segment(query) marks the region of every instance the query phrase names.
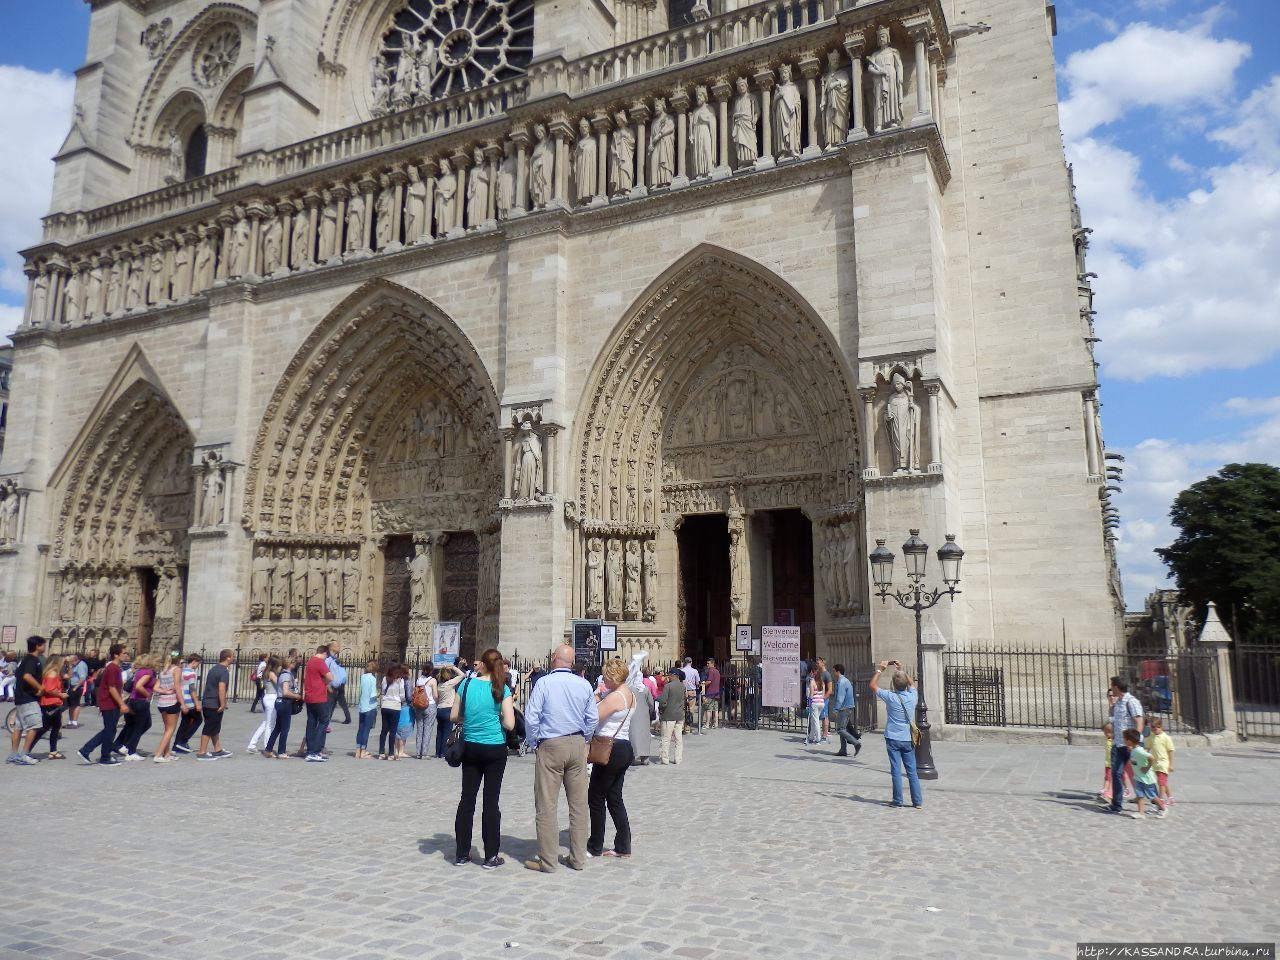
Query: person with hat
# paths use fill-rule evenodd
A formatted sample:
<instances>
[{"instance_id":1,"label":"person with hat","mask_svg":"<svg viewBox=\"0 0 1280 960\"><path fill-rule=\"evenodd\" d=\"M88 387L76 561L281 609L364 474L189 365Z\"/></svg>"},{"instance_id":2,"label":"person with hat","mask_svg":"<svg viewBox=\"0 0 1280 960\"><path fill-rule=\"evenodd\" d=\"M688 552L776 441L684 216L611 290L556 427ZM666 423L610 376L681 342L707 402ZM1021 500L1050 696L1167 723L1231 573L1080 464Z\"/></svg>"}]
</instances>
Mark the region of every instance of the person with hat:
<instances>
[{"instance_id":1,"label":"person with hat","mask_svg":"<svg viewBox=\"0 0 1280 960\"><path fill-rule=\"evenodd\" d=\"M683 759L683 726L685 714L685 698L684 673L679 667L673 667L668 673L668 680L664 687L659 701L661 741L660 746L661 764L678 763ZM669 759L669 751L672 738L675 742L674 760Z\"/></svg>"}]
</instances>

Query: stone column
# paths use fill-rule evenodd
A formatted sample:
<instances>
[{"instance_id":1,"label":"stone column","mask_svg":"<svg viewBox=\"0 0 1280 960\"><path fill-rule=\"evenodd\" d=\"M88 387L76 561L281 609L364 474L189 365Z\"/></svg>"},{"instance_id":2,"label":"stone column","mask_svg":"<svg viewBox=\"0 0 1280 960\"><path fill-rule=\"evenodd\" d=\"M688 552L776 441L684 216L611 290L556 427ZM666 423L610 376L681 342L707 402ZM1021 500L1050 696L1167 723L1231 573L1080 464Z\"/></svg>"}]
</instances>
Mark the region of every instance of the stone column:
<instances>
[{"instance_id":1,"label":"stone column","mask_svg":"<svg viewBox=\"0 0 1280 960\"><path fill-rule=\"evenodd\" d=\"M940 737L945 724L943 673L943 653L947 643L932 614L925 613L921 631L920 656L920 670L921 700L928 704L928 713L932 736Z\"/></svg>"},{"instance_id":2,"label":"stone column","mask_svg":"<svg viewBox=\"0 0 1280 960\"><path fill-rule=\"evenodd\" d=\"M914 64L917 110L916 114L911 121L912 125L927 123L932 121L931 109L930 76L927 52L928 31L926 27L920 26L911 30L910 35L914 43Z\"/></svg>"},{"instance_id":3,"label":"stone column","mask_svg":"<svg viewBox=\"0 0 1280 960\"><path fill-rule=\"evenodd\" d=\"M246 212L250 222L249 255L247 270L248 275L257 277L260 273L261 258L260 239L262 218L266 211L264 206L259 203L254 203L249 205Z\"/></svg>"},{"instance_id":4,"label":"stone column","mask_svg":"<svg viewBox=\"0 0 1280 960\"><path fill-rule=\"evenodd\" d=\"M648 164L646 139L648 122L650 118L650 112L648 106L640 101L635 101L630 109L630 116L636 125L636 151L634 184L637 192L640 196L647 192L648 178Z\"/></svg>"},{"instance_id":5,"label":"stone column","mask_svg":"<svg viewBox=\"0 0 1280 960\"><path fill-rule=\"evenodd\" d=\"M687 128L689 100L687 90L680 88L672 92L670 103L676 114L676 170L670 187L675 188L686 186L688 182L688 141Z\"/></svg>"},{"instance_id":6,"label":"stone column","mask_svg":"<svg viewBox=\"0 0 1280 960\"><path fill-rule=\"evenodd\" d=\"M853 141L867 137L865 113L865 100L863 90L863 68L862 55L865 43L865 34L860 31L845 34L844 45L850 59L850 69L851 83L850 94L852 113L851 124L847 140Z\"/></svg>"},{"instance_id":7,"label":"stone column","mask_svg":"<svg viewBox=\"0 0 1280 960\"><path fill-rule=\"evenodd\" d=\"M927 473L941 473L943 469L941 458L941 429L939 396L941 387L938 383L925 384L928 401L930 437L930 461L927 467Z\"/></svg>"},{"instance_id":8,"label":"stone column","mask_svg":"<svg viewBox=\"0 0 1280 960\"><path fill-rule=\"evenodd\" d=\"M543 481L543 490L548 497L555 494L555 460L557 427L553 425L544 425L545 437L543 461L544 476Z\"/></svg>"},{"instance_id":9,"label":"stone column","mask_svg":"<svg viewBox=\"0 0 1280 960\"><path fill-rule=\"evenodd\" d=\"M487 161L489 177L489 186L485 211L485 220L495 222L497 218L496 205L499 169L502 156L502 149L496 141L488 141L482 148Z\"/></svg>"},{"instance_id":10,"label":"stone column","mask_svg":"<svg viewBox=\"0 0 1280 960\"><path fill-rule=\"evenodd\" d=\"M300 262L305 267L315 263L318 240L318 233L320 210L322 203L322 196L316 191L312 190L307 193L304 198L308 220L307 248Z\"/></svg>"},{"instance_id":11,"label":"stone column","mask_svg":"<svg viewBox=\"0 0 1280 960\"><path fill-rule=\"evenodd\" d=\"M66 275L61 268L64 265L58 264L56 269L51 272L51 279L49 287L49 308L46 314L51 325L57 326L65 315L65 306L63 299L66 282Z\"/></svg>"},{"instance_id":12,"label":"stone column","mask_svg":"<svg viewBox=\"0 0 1280 960\"><path fill-rule=\"evenodd\" d=\"M331 193L333 197L337 202L337 218L334 245L334 249L328 253L330 259L341 259L346 249L347 201L350 195L350 191L344 183L339 183L332 188Z\"/></svg>"},{"instance_id":13,"label":"stone column","mask_svg":"<svg viewBox=\"0 0 1280 960\"><path fill-rule=\"evenodd\" d=\"M762 133L762 151L756 162L756 168L766 168L774 165L772 137L771 100L771 90L775 79L771 69L762 69L753 76L760 91L760 109Z\"/></svg>"},{"instance_id":14,"label":"stone column","mask_svg":"<svg viewBox=\"0 0 1280 960\"><path fill-rule=\"evenodd\" d=\"M717 105L718 125L718 163L714 171L727 175L731 165L730 159L728 102L732 88L726 79L718 78L711 87L710 91Z\"/></svg>"},{"instance_id":15,"label":"stone column","mask_svg":"<svg viewBox=\"0 0 1280 960\"><path fill-rule=\"evenodd\" d=\"M460 149L449 157L453 163L457 181L457 189L454 196L454 222L455 230L459 235L466 230L465 220L469 157L465 149Z\"/></svg>"},{"instance_id":16,"label":"stone column","mask_svg":"<svg viewBox=\"0 0 1280 960\"><path fill-rule=\"evenodd\" d=\"M365 211L362 228L362 235L359 250L367 251L372 248L372 228L374 216L377 182L370 177L366 177L357 184L363 195Z\"/></svg>"},{"instance_id":17,"label":"stone column","mask_svg":"<svg viewBox=\"0 0 1280 960\"><path fill-rule=\"evenodd\" d=\"M434 226L434 198L438 168L434 158L428 158L419 164L420 177L426 187L424 225L421 238L413 238L416 240L424 238L429 239L435 237Z\"/></svg>"},{"instance_id":18,"label":"stone column","mask_svg":"<svg viewBox=\"0 0 1280 960\"><path fill-rule=\"evenodd\" d=\"M503 498L511 498L513 494L513 433L511 429L503 430L503 459L504 475Z\"/></svg>"},{"instance_id":19,"label":"stone column","mask_svg":"<svg viewBox=\"0 0 1280 960\"><path fill-rule=\"evenodd\" d=\"M798 65L801 73L805 80L807 115L807 124L806 128L807 142L802 151L803 155L815 155L821 150L818 129L818 113L816 80L821 70L820 62L814 57L807 55L800 60Z\"/></svg>"},{"instance_id":20,"label":"stone column","mask_svg":"<svg viewBox=\"0 0 1280 960\"><path fill-rule=\"evenodd\" d=\"M280 211L282 229L281 236L281 248L280 253L281 263L286 273L290 271L293 257L292 246L292 229L295 204L291 199L286 199L277 204L277 210Z\"/></svg>"},{"instance_id":21,"label":"stone column","mask_svg":"<svg viewBox=\"0 0 1280 960\"><path fill-rule=\"evenodd\" d=\"M392 209L393 214L392 237L391 244L400 244L403 231L404 186L407 181L407 175L402 168L396 168L389 174L389 179L395 190Z\"/></svg>"},{"instance_id":22,"label":"stone column","mask_svg":"<svg viewBox=\"0 0 1280 960\"><path fill-rule=\"evenodd\" d=\"M597 139L597 188L593 199L594 203L605 203L609 194L607 181L608 175L609 140L608 135L611 124L607 114L601 113L591 118L591 123Z\"/></svg>"},{"instance_id":23,"label":"stone column","mask_svg":"<svg viewBox=\"0 0 1280 960\"><path fill-rule=\"evenodd\" d=\"M876 425L875 410L875 403L877 392L873 387L861 391L863 402L863 433L864 447L863 454L864 460L863 479L875 479L879 477L879 473L875 451L875 429Z\"/></svg>"},{"instance_id":24,"label":"stone column","mask_svg":"<svg viewBox=\"0 0 1280 960\"><path fill-rule=\"evenodd\" d=\"M555 167L552 188L552 201L558 201L562 206L571 207L568 185L569 161L569 144L572 140L573 132L566 118L558 117L548 124L548 133L553 138L554 147Z\"/></svg>"},{"instance_id":25,"label":"stone column","mask_svg":"<svg viewBox=\"0 0 1280 960\"><path fill-rule=\"evenodd\" d=\"M1099 457L1099 444L1098 440L1096 410L1097 399L1095 390L1088 390L1084 395L1085 436L1088 471L1089 477L1100 477L1102 473Z\"/></svg>"},{"instance_id":26,"label":"stone column","mask_svg":"<svg viewBox=\"0 0 1280 960\"><path fill-rule=\"evenodd\" d=\"M229 254L231 247L231 231L236 219L233 213L226 211L216 219L222 228L221 242L218 251L214 280L226 280L229 273Z\"/></svg>"},{"instance_id":27,"label":"stone column","mask_svg":"<svg viewBox=\"0 0 1280 960\"><path fill-rule=\"evenodd\" d=\"M511 131L510 138L515 143L517 152L516 164L515 191L511 213L512 218L525 215L528 209L528 153L529 135L527 130L523 127L517 127Z\"/></svg>"},{"instance_id":28,"label":"stone column","mask_svg":"<svg viewBox=\"0 0 1280 960\"><path fill-rule=\"evenodd\" d=\"M1206 732L1219 732L1230 740L1234 740L1236 735L1233 726L1236 713L1230 651L1232 639L1217 615L1215 605L1211 600L1207 607L1204 625L1198 638L1198 646L1207 653L1216 654L1218 680L1217 695L1221 711L1220 718L1222 725L1221 731L1201 731ZM1201 710L1202 717L1205 712L1202 705ZM1248 735L1247 727L1243 733Z\"/></svg>"}]
</instances>

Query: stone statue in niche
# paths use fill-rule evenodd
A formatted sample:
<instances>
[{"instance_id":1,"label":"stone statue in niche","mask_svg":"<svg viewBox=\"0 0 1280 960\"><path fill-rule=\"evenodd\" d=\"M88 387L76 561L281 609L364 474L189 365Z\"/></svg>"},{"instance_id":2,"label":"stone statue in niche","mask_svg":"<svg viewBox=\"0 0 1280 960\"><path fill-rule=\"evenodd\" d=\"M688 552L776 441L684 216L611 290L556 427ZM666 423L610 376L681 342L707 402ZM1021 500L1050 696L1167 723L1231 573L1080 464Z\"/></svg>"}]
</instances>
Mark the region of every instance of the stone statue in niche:
<instances>
[{"instance_id":1,"label":"stone statue in niche","mask_svg":"<svg viewBox=\"0 0 1280 960\"><path fill-rule=\"evenodd\" d=\"M516 160L512 150L510 141L505 141L503 147L503 156L499 165L497 179L495 186L495 205L497 218L504 220L508 218L514 202L514 196L516 173Z\"/></svg>"},{"instance_id":2,"label":"stone statue in niche","mask_svg":"<svg viewBox=\"0 0 1280 960\"><path fill-rule=\"evenodd\" d=\"M270 607L271 582L276 568L276 564L269 547L260 544L256 549L251 568L251 589L250 612L252 618L264 618L269 615Z\"/></svg>"},{"instance_id":3,"label":"stone statue in niche","mask_svg":"<svg viewBox=\"0 0 1280 960\"><path fill-rule=\"evenodd\" d=\"M539 123L534 126L535 143L530 158L529 187L531 205L534 209L546 206L552 197L555 156L553 146L548 139L545 126Z\"/></svg>"},{"instance_id":4,"label":"stone statue in niche","mask_svg":"<svg viewBox=\"0 0 1280 960\"><path fill-rule=\"evenodd\" d=\"M193 265L192 292L204 292L212 283L214 274L215 256L214 238L209 230L204 230L197 245Z\"/></svg>"},{"instance_id":5,"label":"stone statue in niche","mask_svg":"<svg viewBox=\"0 0 1280 960\"><path fill-rule=\"evenodd\" d=\"M440 161L440 171L437 179L435 199L435 215L437 232L441 237L455 228L455 202L458 186L457 177L448 158Z\"/></svg>"},{"instance_id":6,"label":"stone statue in niche","mask_svg":"<svg viewBox=\"0 0 1280 960\"><path fill-rule=\"evenodd\" d=\"M155 570L158 576L155 603L155 615L157 620L172 619L177 615L177 577L174 568L166 567Z\"/></svg>"},{"instance_id":7,"label":"stone statue in niche","mask_svg":"<svg viewBox=\"0 0 1280 960\"><path fill-rule=\"evenodd\" d=\"M406 189L404 220L405 243L413 243L429 233L429 226L426 206L427 188L417 167L412 165L407 168L408 182Z\"/></svg>"},{"instance_id":8,"label":"stone statue in niche","mask_svg":"<svg viewBox=\"0 0 1280 960\"><path fill-rule=\"evenodd\" d=\"M322 618L324 606L325 571L324 550L318 547L313 547L310 552L308 567L307 596L307 612L308 618L313 620Z\"/></svg>"},{"instance_id":9,"label":"stone statue in niche","mask_svg":"<svg viewBox=\"0 0 1280 960\"><path fill-rule=\"evenodd\" d=\"M275 567L272 584L270 614L271 618L284 619L288 618L291 605L292 567L292 559L287 548L278 546L275 557Z\"/></svg>"},{"instance_id":10,"label":"stone statue in niche","mask_svg":"<svg viewBox=\"0 0 1280 960\"><path fill-rule=\"evenodd\" d=\"M845 537L842 544L841 564L844 575L846 606L850 614L859 614L862 610L862 603L856 593L863 561L855 525L851 524L845 528Z\"/></svg>"},{"instance_id":11,"label":"stone statue in niche","mask_svg":"<svg viewBox=\"0 0 1280 960\"><path fill-rule=\"evenodd\" d=\"M87 287L83 314L86 319L91 319L99 314L103 288L103 271L101 262L97 262L89 271L87 275ZM179 250L183 249L180 245Z\"/></svg>"},{"instance_id":12,"label":"stone statue in niche","mask_svg":"<svg viewBox=\"0 0 1280 960\"><path fill-rule=\"evenodd\" d=\"M728 518L728 532L730 544L729 552L730 556L730 591L731 611L736 621L742 617L741 577L742 555L746 545L742 543L745 532L745 522L740 511L731 511Z\"/></svg>"},{"instance_id":13,"label":"stone statue in niche","mask_svg":"<svg viewBox=\"0 0 1280 960\"><path fill-rule=\"evenodd\" d=\"M375 115L387 113L390 109L392 92L392 82L389 68L381 56L375 56L371 62L371 69L372 107Z\"/></svg>"},{"instance_id":14,"label":"stone statue in niche","mask_svg":"<svg viewBox=\"0 0 1280 960\"><path fill-rule=\"evenodd\" d=\"M891 447L894 472L899 474L919 471L919 449L920 411L915 401L913 384L899 371L894 371L891 381L891 391L885 409L885 424Z\"/></svg>"},{"instance_id":15,"label":"stone statue in niche","mask_svg":"<svg viewBox=\"0 0 1280 960\"><path fill-rule=\"evenodd\" d=\"M0 542L7 543L16 542L18 534L18 510L20 494L14 481L8 480L0 489Z\"/></svg>"},{"instance_id":16,"label":"stone statue in niche","mask_svg":"<svg viewBox=\"0 0 1280 960\"><path fill-rule=\"evenodd\" d=\"M491 186L489 168L481 148L475 148L473 155L473 164L468 172L467 199L467 220L469 227L477 227L488 219L488 208Z\"/></svg>"},{"instance_id":17,"label":"stone statue in niche","mask_svg":"<svg viewBox=\"0 0 1280 960\"><path fill-rule=\"evenodd\" d=\"M643 620L650 622L656 621L657 613L657 576L656 543L652 540L646 540L644 544L643 557Z\"/></svg>"},{"instance_id":18,"label":"stone statue in niche","mask_svg":"<svg viewBox=\"0 0 1280 960\"><path fill-rule=\"evenodd\" d=\"M284 238L283 233L283 224L280 216L272 216L267 220L263 234L262 253L262 271L266 276L275 273L282 265L282 255Z\"/></svg>"},{"instance_id":19,"label":"stone statue in niche","mask_svg":"<svg viewBox=\"0 0 1280 960\"><path fill-rule=\"evenodd\" d=\"M174 264L171 285L171 298L175 301L181 301L186 299L190 296L188 268L190 264L191 251L186 243L180 243L175 247L173 259Z\"/></svg>"},{"instance_id":20,"label":"stone statue in niche","mask_svg":"<svg viewBox=\"0 0 1280 960\"><path fill-rule=\"evenodd\" d=\"M697 178L709 176L716 163L716 153L718 130L718 124L715 110L708 105L708 92L706 86L698 86L695 91L696 105L689 117L689 161L690 177Z\"/></svg>"},{"instance_id":21,"label":"stone statue in niche","mask_svg":"<svg viewBox=\"0 0 1280 960\"><path fill-rule=\"evenodd\" d=\"M181 134L175 129L170 129L167 154L168 172L165 182L174 183L180 182L184 179L185 169L185 153Z\"/></svg>"},{"instance_id":22,"label":"stone statue in niche","mask_svg":"<svg viewBox=\"0 0 1280 960\"><path fill-rule=\"evenodd\" d=\"M320 217L319 234L319 260L324 261L331 259L338 252L339 222L339 201L332 191L326 190L323 194L323 206Z\"/></svg>"},{"instance_id":23,"label":"stone statue in niche","mask_svg":"<svg viewBox=\"0 0 1280 960\"><path fill-rule=\"evenodd\" d=\"M346 250L350 252L365 249L365 225L367 210L363 194L356 185L352 190L347 206L346 227Z\"/></svg>"},{"instance_id":24,"label":"stone statue in niche","mask_svg":"<svg viewBox=\"0 0 1280 960\"><path fill-rule=\"evenodd\" d=\"M397 239L394 235L394 221L395 187L391 185L388 178L384 176L381 180L380 187L375 206L376 220L375 244L378 249L384 248Z\"/></svg>"},{"instance_id":25,"label":"stone statue in niche","mask_svg":"<svg viewBox=\"0 0 1280 960\"><path fill-rule=\"evenodd\" d=\"M725 395L727 435L732 438L744 438L753 432L752 414L753 410L753 400L751 386L745 377L735 377L728 382Z\"/></svg>"},{"instance_id":26,"label":"stone statue in niche","mask_svg":"<svg viewBox=\"0 0 1280 960\"><path fill-rule=\"evenodd\" d=\"M433 584L430 553L431 549L429 541L416 541L415 546L415 555L410 564L411 602L411 617L418 619L429 619L432 614L429 602L429 597Z\"/></svg>"},{"instance_id":27,"label":"stone statue in niche","mask_svg":"<svg viewBox=\"0 0 1280 960\"><path fill-rule=\"evenodd\" d=\"M635 134L624 111L618 111L615 117L615 128L612 135L609 159L609 176L613 196L619 196L628 193L634 186Z\"/></svg>"},{"instance_id":28,"label":"stone statue in niche","mask_svg":"<svg viewBox=\"0 0 1280 960\"><path fill-rule=\"evenodd\" d=\"M410 40L402 49L397 62L394 81L391 93L392 107L397 110L405 109L412 104L417 80L417 67L414 57L416 50L416 44Z\"/></svg>"},{"instance_id":29,"label":"stone statue in niche","mask_svg":"<svg viewBox=\"0 0 1280 960\"><path fill-rule=\"evenodd\" d=\"M143 274L141 261L135 258L128 261L128 275L125 287L125 299L124 306L127 311L137 310L144 305L144 293Z\"/></svg>"},{"instance_id":30,"label":"stone statue in niche","mask_svg":"<svg viewBox=\"0 0 1280 960\"><path fill-rule=\"evenodd\" d=\"M585 612L587 617L598 618L603 616L604 570L603 541L597 537L592 537L588 542L586 561L586 595Z\"/></svg>"},{"instance_id":31,"label":"stone statue in niche","mask_svg":"<svg viewBox=\"0 0 1280 960\"><path fill-rule=\"evenodd\" d=\"M78 271L72 271L68 277L64 291L64 306L63 323L69 326L79 323L82 315L81 302L81 279Z\"/></svg>"},{"instance_id":32,"label":"stone statue in niche","mask_svg":"<svg viewBox=\"0 0 1280 960\"><path fill-rule=\"evenodd\" d=\"M46 273L40 273L34 278L31 301L31 311L30 316L32 324L41 324L47 319L48 305L49 279Z\"/></svg>"},{"instance_id":33,"label":"stone statue in niche","mask_svg":"<svg viewBox=\"0 0 1280 960\"><path fill-rule=\"evenodd\" d=\"M231 234L231 251L229 272L228 277L238 277L246 275L249 269L250 241L250 225L248 219L240 217L233 226Z\"/></svg>"},{"instance_id":34,"label":"stone statue in niche","mask_svg":"<svg viewBox=\"0 0 1280 960\"><path fill-rule=\"evenodd\" d=\"M639 619L642 607L641 585L641 573L642 561L639 542L630 540L626 543L624 561L624 618L628 620Z\"/></svg>"},{"instance_id":35,"label":"stone statue in niche","mask_svg":"<svg viewBox=\"0 0 1280 960\"><path fill-rule=\"evenodd\" d=\"M648 146L649 184L654 187L668 186L675 175L675 139L676 129L674 120L667 111L665 100L658 98L654 102L654 115L650 125L650 140Z\"/></svg>"},{"instance_id":36,"label":"stone statue in niche","mask_svg":"<svg viewBox=\"0 0 1280 960\"><path fill-rule=\"evenodd\" d=\"M790 65L784 64L778 68L778 81L772 102L773 124L773 146L775 154L778 158L798 157L801 151L801 93L792 78Z\"/></svg>"},{"instance_id":37,"label":"stone statue in niche","mask_svg":"<svg viewBox=\"0 0 1280 960\"><path fill-rule=\"evenodd\" d=\"M348 550L342 572L342 618L349 621L355 618L358 601L359 569L360 556L358 547L353 547Z\"/></svg>"},{"instance_id":38,"label":"stone statue in niche","mask_svg":"<svg viewBox=\"0 0 1280 960\"><path fill-rule=\"evenodd\" d=\"M543 456L542 443L529 420L521 423L516 441L515 458L513 474L513 495L515 499L533 500L543 492L542 477L542 464Z\"/></svg>"},{"instance_id":39,"label":"stone statue in niche","mask_svg":"<svg viewBox=\"0 0 1280 960\"><path fill-rule=\"evenodd\" d=\"M621 540L615 538L608 541L606 556L606 617L619 617L622 611L624 603L623 588L623 553Z\"/></svg>"},{"instance_id":40,"label":"stone statue in niche","mask_svg":"<svg viewBox=\"0 0 1280 960\"><path fill-rule=\"evenodd\" d=\"M829 66L822 79L819 108L823 123L824 140L827 147L835 146L845 141L848 134L850 119L851 83L848 71L842 66L840 54L837 50L832 50L828 56Z\"/></svg>"},{"instance_id":41,"label":"stone statue in niche","mask_svg":"<svg viewBox=\"0 0 1280 960\"><path fill-rule=\"evenodd\" d=\"M597 176L597 143L591 131L588 118L580 118L577 141L574 148L573 167L575 194L575 199L582 203L589 202L597 192L596 184Z\"/></svg>"},{"instance_id":42,"label":"stone statue in niche","mask_svg":"<svg viewBox=\"0 0 1280 960\"><path fill-rule=\"evenodd\" d=\"M339 548L334 547L329 549L325 572L325 606L324 615L326 619L335 619L341 615L342 578L342 554Z\"/></svg>"},{"instance_id":43,"label":"stone statue in niche","mask_svg":"<svg viewBox=\"0 0 1280 960\"><path fill-rule=\"evenodd\" d=\"M76 617L77 584L74 573L74 566L68 565L63 569L60 587L60 600L58 614L58 619L65 621L74 621Z\"/></svg>"},{"instance_id":44,"label":"stone statue in niche","mask_svg":"<svg viewBox=\"0 0 1280 960\"><path fill-rule=\"evenodd\" d=\"M223 502L224 482L221 461L214 453L205 458L202 470L203 474L202 487L201 525L208 527L215 526L223 522Z\"/></svg>"},{"instance_id":45,"label":"stone statue in niche","mask_svg":"<svg viewBox=\"0 0 1280 960\"><path fill-rule=\"evenodd\" d=\"M872 122L874 131L878 132L902 125L902 105L904 86L904 71L902 59L897 50L890 44L890 30L882 25L877 31L878 49L868 56L866 63L872 86Z\"/></svg>"},{"instance_id":46,"label":"stone statue in niche","mask_svg":"<svg viewBox=\"0 0 1280 960\"><path fill-rule=\"evenodd\" d=\"M77 582L76 614L76 621L81 624L88 624L92 622L94 603L94 594L90 579L86 576Z\"/></svg>"},{"instance_id":47,"label":"stone statue in niche","mask_svg":"<svg viewBox=\"0 0 1280 960\"><path fill-rule=\"evenodd\" d=\"M95 615L100 623L104 626L108 626L112 623L114 614L113 601L114 597L108 576L104 572L98 578L94 586L95 604Z\"/></svg>"},{"instance_id":48,"label":"stone statue in niche","mask_svg":"<svg viewBox=\"0 0 1280 960\"><path fill-rule=\"evenodd\" d=\"M758 143L757 134L759 119L759 109L755 96L750 90L747 78L739 77L735 82L736 94L733 105L732 122L732 135L734 146L736 165L739 168L752 165L758 157Z\"/></svg>"},{"instance_id":49,"label":"stone statue in niche","mask_svg":"<svg viewBox=\"0 0 1280 960\"><path fill-rule=\"evenodd\" d=\"M118 572L113 579L112 583L113 605L117 625L124 627L127 615L128 589L128 580L123 572Z\"/></svg>"}]
</instances>

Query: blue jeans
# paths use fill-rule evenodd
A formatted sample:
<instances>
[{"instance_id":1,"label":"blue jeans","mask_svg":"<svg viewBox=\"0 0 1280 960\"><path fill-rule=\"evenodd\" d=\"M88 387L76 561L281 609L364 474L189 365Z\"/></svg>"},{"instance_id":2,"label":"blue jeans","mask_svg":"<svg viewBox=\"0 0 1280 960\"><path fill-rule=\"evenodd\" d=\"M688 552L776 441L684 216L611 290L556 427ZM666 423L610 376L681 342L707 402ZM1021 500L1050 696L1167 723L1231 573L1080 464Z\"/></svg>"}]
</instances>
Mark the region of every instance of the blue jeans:
<instances>
[{"instance_id":1,"label":"blue jeans","mask_svg":"<svg viewBox=\"0 0 1280 960\"><path fill-rule=\"evenodd\" d=\"M355 741L358 749L368 750L369 737L374 725L378 712L377 710L364 711L359 713L359 723Z\"/></svg>"},{"instance_id":2,"label":"blue jeans","mask_svg":"<svg viewBox=\"0 0 1280 960\"><path fill-rule=\"evenodd\" d=\"M116 737L116 732L121 714L119 709L105 709L100 711L103 723L103 730L82 747L80 752L88 757L96 747L101 746L100 762L108 762ZM114 705L114 700L109 701Z\"/></svg>"},{"instance_id":3,"label":"blue jeans","mask_svg":"<svg viewBox=\"0 0 1280 960\"><path fill-rule=\"evenodd\" d=\"M1123 809L1124 789L1124 769L1131 759L1131 750L1117 742L1113 745L1111 769L1112 797L1109 809L1113 812L1119 812Z\"/></svg>"},{"instance_id":4,"label":"blue jeans","mask_svg":"<svg viewBox=\"0 0 1280 960\"><path fill-rule=\"evenodd\" d=\"M326 728L328 721L327 703L306 703L306 710L307 718L305 740L306 750L309 755L319 754L324 749L326 734Z\"/></svg>"},{"instance_id":5,"label":"blue jeans","mask_svg":"<svg viewBox=\"0 0 1280 960\"><path fill-rule=\"evenodd\" d=\"M903 805L903 799L901 779L903 767L905 764L913 806L919 807L923 805L922 791L917 774L914 747L911 741L894 740L886 738L885 740L891 768L893 803L897 806Z\"/></svg>"},{"instance_id":6,"label":"blue jeans","mask_svg":"<svg viewBox=\"0 0 1280 960\"><path fill-rule=\"evenodd\" d=\"M276 711L276 721L265 747L266 752L277 752L281 754L287 754L288 750L287 743L292 717L292 705L293 701L284 697L278 697L275 707Z\"/></svg>"}]
</instances>

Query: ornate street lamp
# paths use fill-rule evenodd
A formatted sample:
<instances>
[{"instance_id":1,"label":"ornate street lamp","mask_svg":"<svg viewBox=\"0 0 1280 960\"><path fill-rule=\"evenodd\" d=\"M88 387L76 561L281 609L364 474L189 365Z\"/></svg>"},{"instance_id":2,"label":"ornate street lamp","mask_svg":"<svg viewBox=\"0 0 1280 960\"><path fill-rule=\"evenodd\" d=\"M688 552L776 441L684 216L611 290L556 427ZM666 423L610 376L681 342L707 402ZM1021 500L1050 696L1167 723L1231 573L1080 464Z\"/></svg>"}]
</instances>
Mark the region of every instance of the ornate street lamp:
<instances>
[{"instance_id":1,"label":"ornate street lamp","mask_svg":"<svg viewBox=\"0 0 1280 960\"><path fill-rule=\"evenodd\" d=\"M908 578L912 583L904 590L896 590L892 587L894 554L886 548L884 539L878 539L876 548L869 554L876 594L882 601L892 597L901 607L914 611L916 633L918 697L916 712L916 724L922 734L916 750L917 775L922 779L935 780L939 776L932 758L930 726L928 720L923 671L922 642L922 612L933 607L944 597L954 598L959 592L960 568L964 553L951 534L946 535L946 543L936 551L945 588L925 589L923 583L926 570L928 546L919 536L919 529L911 529L909 538L902 546Z\"/></svg>"}]
</instances>

